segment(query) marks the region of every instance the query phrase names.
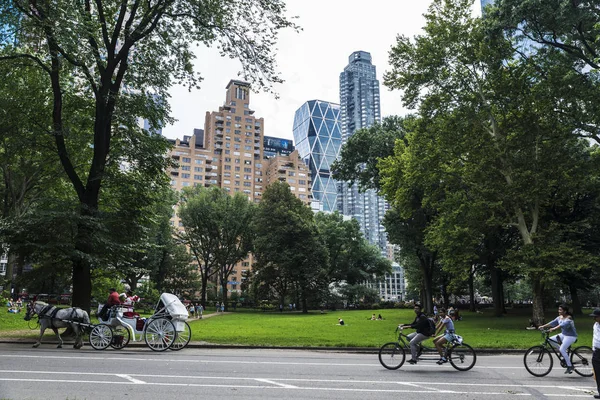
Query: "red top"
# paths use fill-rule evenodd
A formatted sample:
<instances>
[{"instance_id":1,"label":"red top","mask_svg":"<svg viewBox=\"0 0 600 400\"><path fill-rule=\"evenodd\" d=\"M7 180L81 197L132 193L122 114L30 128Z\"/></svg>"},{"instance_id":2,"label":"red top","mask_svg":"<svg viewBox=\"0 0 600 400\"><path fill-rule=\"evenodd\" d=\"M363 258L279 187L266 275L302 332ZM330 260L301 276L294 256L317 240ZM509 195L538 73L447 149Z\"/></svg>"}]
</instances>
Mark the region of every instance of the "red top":
<instances>
[{"instance_id":1,"label":"red top","mask_svg":"<svg viewBox=\"0 0 600 400\"><path fill-rule=\"evenodd\" d=\"M107 304L110 306L114 305L118 305L121 304L119 297L119 295L116 291L111 293L110 293L107 300Z\"/></svg>"}]
</instances>

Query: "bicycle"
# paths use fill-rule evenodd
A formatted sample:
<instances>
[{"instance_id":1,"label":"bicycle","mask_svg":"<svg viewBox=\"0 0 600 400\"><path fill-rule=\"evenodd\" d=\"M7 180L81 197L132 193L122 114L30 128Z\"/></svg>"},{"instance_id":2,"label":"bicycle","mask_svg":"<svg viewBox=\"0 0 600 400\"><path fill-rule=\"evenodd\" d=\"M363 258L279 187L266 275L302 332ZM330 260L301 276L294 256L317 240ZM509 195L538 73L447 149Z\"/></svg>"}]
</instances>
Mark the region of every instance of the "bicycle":
<instances>
[{"instance_id":1,"label":"bicycle","mask_svg":"<svg viewBox=\"0 0 600 400\"><path fill-rule=\"evenodd\" d=\"M523 359L526 370L531 374L537 377L542 377L548 374L552 370L554 361L553 362L552 352L559 359L560 364L563 368L567 367L566 363L561 354L552 344L552 342L557 343L549 337L549 330L542 330L543 344L531 347L526 351ZM573 349L570 348L566 351L569 356L575 372L581 376L590 378L593 374L593 369L591 361L593 353L592 349L587 346L580 346Z\"/></svg>"},{"instance_id":2,"label":"bicycle","mask_svg":"<svg viewBox=\"0 0 600 400\"><path fill-rule=\"evenodd\" d=\"M402 331L402 329L396 328L395 333L399 331L398 337L397 341L384 344L379 351L379 362L386 368L392 370L398 369L404 364L407 351L410 355L410 339ZM475 365L477 357L476 353L472 347L462 341L461 336L455 335L455 339L444 344L444 356L456 370L463 371L468 371ZM428 347L420 343L417 356L417 360L427 360L438 361L440 357L436 347ZM432 356L429 357L423 353L432 353Z\"/></svg>"}]
</instances>

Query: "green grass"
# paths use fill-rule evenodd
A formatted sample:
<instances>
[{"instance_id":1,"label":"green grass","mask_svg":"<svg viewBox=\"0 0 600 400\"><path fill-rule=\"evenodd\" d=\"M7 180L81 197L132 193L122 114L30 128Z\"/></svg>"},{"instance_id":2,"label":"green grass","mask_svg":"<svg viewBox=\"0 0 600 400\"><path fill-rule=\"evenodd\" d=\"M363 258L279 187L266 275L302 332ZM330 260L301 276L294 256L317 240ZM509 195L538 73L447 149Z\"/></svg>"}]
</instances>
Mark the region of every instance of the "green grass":
<instances>
[{"instance_id":1,"label":"green grass","mask_svg":"<svg viewBox=\"0 0 600 400\"><path fill-rule=\"evenodd\" d=\"M379 310L338 311L321 314L317 311L304 314L297 312L250 312L245 310L189 322L193 333L192 340L218 344L229 344L262 346L337 347L378 347L389 341L396 340L394 330L398 324L412 322L414 315L413 310ZM455 323L457 333L462 336L467 343L476 348L493 348L524 349L541 342L540 332L526 329L531 310L510 310L506 317L494 318L487 309L483 314L466 312L461 313L463 320ZM10 314L3 312L0 316L0 337L23 338L33 338L39 334L39 330L29 330L27 322L23 320L24 313ZM593 318L580 316L575 318L579 338L576 345L591 345ZM384 321L370 321L371 313L382 314ZM546 320L550 320L557 315L553 312L546 314ZM345 326L336 325L339 317L345 320ZM53 335L51 331L47 331L45 335ZM589 310L584 310L584 314L589 314ZM413 330L406 330L407 334Z\"/></svg>"}]
</instances>

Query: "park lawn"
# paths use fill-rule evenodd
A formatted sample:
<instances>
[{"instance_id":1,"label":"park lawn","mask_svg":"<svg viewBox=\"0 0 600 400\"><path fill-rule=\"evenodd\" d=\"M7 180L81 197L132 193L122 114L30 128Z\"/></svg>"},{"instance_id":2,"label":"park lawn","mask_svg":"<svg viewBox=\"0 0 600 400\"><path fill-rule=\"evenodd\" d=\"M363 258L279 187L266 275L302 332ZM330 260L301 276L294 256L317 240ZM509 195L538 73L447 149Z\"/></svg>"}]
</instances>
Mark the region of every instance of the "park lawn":
<instances>
[{"instance_id":1,"label":"park lawn","mask_svg":"<svg viewBox=\"0 0 600 400\"><path fill-rule=\"evenodd\" d=\"M324 314L315 311L305 314L298 312L276 312L244 311L228 313L190 322L192 333L192 340L216 344L263 346L332 347L369 347L376 348L396 338L395 330L398 323L410 323L414 318L413 310L384 309L377 310L330 311ZM531 310L514 309L502 318L494 318L489 309L481 313L460 312L464 320L455 322L457 332L473 348L524 349L541 342L541 334L534 330L526 330ZM38 329L30 330L22 312L18 314L0 313L0 338L33 338L40 334ZM591 345L593 320L589 317L580 316L575 318L579 339L575 346ZM371 313L381 314L385 320L370 321ZM556 312L549 312L546 316L547 321L556 317ZM344 326L338 325L338 317L346 321ZM49 329L45 335L54 335ZM591 310L584 310L584 314L589 314ZM97 323L96 319L92 317L92 323ZM407 329L406 333L414 332Z\"/></svg>"},{"instance_id":2,"label":"park lawn","mask_svg":"<svg viewBox=\"0 0 600 400\"><path fill-rule=\"evenodd\" d=\"M396 338L395 328L400 323L410 323L414 318L414 312L410 310L385 309L376 310L339 311L322 314L316 311L305 314L296 312L240 313L227 314L190 322L192 330L192 340L218 344L229 344L263 346L288 346L311 347L315 346L334 347L377 347ZM465 342L476 348L525 349L542 341L541 334L535 330L526 330L531 310L509 310L508 315L501 318L494 318L489 310L482 313L461 312L463 319L454 323L457 333L463 337ZM575 319L579 338L576 345L591 345L593 319L581 316ZM373 312L377 315L381 313L385 320L370 321L370 317ZM548 312L547 320L553 319L557 314ZM345 322L344 327L337 324L338 318L342 318ZM590 310L583 310L588 315ZM414 332L407 329L406 333Z\"/></svg>"}]
</instances>

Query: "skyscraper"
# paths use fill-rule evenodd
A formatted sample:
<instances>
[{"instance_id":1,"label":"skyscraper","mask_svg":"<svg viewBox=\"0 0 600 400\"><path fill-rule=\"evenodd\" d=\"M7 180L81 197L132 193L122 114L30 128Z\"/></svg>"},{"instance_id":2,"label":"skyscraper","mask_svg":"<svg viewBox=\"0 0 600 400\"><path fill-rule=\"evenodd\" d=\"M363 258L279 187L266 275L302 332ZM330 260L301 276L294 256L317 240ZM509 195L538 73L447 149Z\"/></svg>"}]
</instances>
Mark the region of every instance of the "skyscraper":
<instances>
[{"instance_id":1,"label":"skyscraper","mask_svg":"<svg viewBox=\"0 0 600 400\"><path fill-rule=\"evenodd\" d=\"M311 200L309 173L308 167L301 161L297 152L293 151L287 153L280 151L269 159L264 159L264 145L269 142L264 135L264 119L254 117L254 111L250 107L250 83L235 80L231 80L226 87L225 103L218 107L218 111L206 112L204 129L194 129L193 135L170 141L173 145L169 155L178 165L170 169L171 185L173 189L180 190L185 187L200 185L207 187L217 186L232 194L240 192L247 196L249 200L258 203L266 186L273 181L283 181L288 183L292 193L308 205ZM228 280L228 291L241 293L240 283L244 280L243 273L251 268L252 258L250 257L238 263ZM293 150L293 146L285 140L270 137L275 143L284 144L288 147L282 150ZM178 215L174 214L171 223L178 228L182 226Z\"/></svg>"},{"instance_id":2,"label":"skyscraper","mask_svg":"<svg viewBox=\"0 0 600 400\"><path fill-rule=\"evenodd\" d=\"M338 209L337 200L338 196L337 189L338 183L331 177L330 166L338 158L341 144L340 108L338 104L317 100L306 101L296 112L293 125L294 139L300 156L309 167L311 173L313 202L312 208L319 211L332 212Z\"/></svg>"},{"instance_id":3,"label":"skyscraper","mask_svg":"<svg viewBox=\"0 0 600 400\"><path fill-rule=\"evenodd\" d=\"M358 129L366 128L380 121L380 105L379 82L376 76L376 68L372 63L372 59L370 53L363 51L356 51L350 55L348 64L340 75L340 96L342 143L346 142ZM362 231L369 242L379 247L384 255L386 254L387 242L387 235L381 223L387 207L385 201L373 190L368 190L363 193L359 192L357 185L350 185L344 182L338 185L339 197L339 209L345 215L353 217L359 222Z\"/></svg>"}]
</instances>

